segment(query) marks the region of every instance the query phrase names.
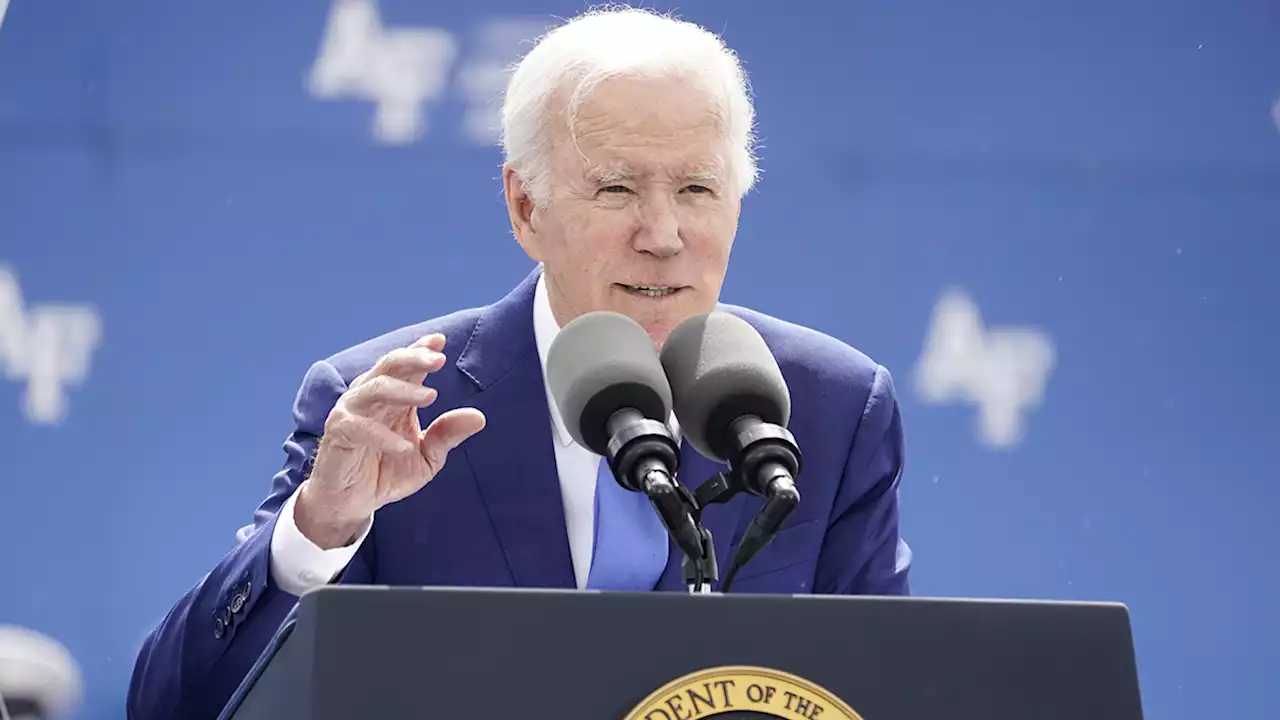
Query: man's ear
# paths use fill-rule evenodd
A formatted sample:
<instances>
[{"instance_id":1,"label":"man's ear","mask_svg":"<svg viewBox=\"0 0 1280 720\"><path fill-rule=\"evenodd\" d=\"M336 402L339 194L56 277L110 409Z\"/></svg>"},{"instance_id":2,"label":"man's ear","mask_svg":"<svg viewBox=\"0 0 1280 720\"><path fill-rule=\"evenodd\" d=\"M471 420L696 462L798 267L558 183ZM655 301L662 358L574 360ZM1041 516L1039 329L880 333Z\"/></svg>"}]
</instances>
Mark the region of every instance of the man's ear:
<instances>
[{"instance_id":1,"label":"man's ear","mask_svg":"<svg viewBox=\"0 0 1280 720\"><path fill-rule=\"evenodd\" d=\"M527 190L524 182L513 167L509 164L504 164L503 171L504 195L513 232L517 240L530 258L537 262L542 262L537 233L534 222L535 204Z\"/></svg>"}]
</instances>

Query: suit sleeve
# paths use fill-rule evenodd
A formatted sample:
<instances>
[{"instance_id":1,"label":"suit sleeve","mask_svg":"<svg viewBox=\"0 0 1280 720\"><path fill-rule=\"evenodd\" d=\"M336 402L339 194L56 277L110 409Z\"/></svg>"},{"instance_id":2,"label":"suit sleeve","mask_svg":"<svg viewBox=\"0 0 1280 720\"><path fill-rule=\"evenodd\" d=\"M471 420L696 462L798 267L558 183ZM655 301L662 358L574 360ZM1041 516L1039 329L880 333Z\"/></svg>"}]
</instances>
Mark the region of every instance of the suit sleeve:
<instances>
[{"instance_id":1,"label":"suit sleeve","mask_svg":"<svg viewBox=\"0 0 1280 720\"><path fill-rule=\"evenodd\" d=\"M870 392L857 427L833 509L832 520L825 537L815 580L815 591L821 593L871 595L906 595L910 593L908 578L912 560L910 549L900 535L898 492L904 465L904 440L900 410L890 372L878 365Z\"/></svg>"},{"instance_id":2,"label":"suit sleeve","mask_svg":"<svg viewBox=\"0 0 1280 720\"><path fill-rule=\"evenodd\" d=\"M273 577L270 552L279 512L308 473L327 417L346 385L331 364L320 362L310 367L299 390L293 408L295 428L283 445L287 460L273 479L270 493L253 514L253 522L237 531L235 544L210 572L186 592L145 640L135 664L127 697L127 716L133 720L197 720L216 717L298 599L282 589ZM366 583L372 578L371 543L365 543L335 582Z\"/></svg>"}]
</instances>

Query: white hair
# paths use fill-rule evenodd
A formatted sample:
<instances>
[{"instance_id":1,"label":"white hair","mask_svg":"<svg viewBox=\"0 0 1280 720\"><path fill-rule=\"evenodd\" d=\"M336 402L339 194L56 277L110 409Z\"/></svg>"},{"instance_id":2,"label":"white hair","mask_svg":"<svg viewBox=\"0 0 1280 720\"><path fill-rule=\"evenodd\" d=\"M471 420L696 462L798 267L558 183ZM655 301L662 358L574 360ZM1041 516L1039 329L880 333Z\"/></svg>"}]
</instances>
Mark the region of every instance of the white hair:
<instances>
[{"instance_id":1,"label":"white hair","mask_svg":"<svg viewBox=\"0 0 1280 720\"><path fill-rule=\"evenodd\" d=\"M517 65L509 81L502 111L502 142L507 162L516 170L533 202L543 205L549 198L549 153L551 146L551 102L558 92L569 91L566 115L571 130L578 106L593 87L607 78L622 75L637 77L683 77L699 82L716 104L734 155L728 159L729 171L740 195L746 195L759 175L755 157L754 114L749 83L737 56L718 36L697 25L648 10L611 5L588 11L544 35Z\"/></svg>"}]
</instances>

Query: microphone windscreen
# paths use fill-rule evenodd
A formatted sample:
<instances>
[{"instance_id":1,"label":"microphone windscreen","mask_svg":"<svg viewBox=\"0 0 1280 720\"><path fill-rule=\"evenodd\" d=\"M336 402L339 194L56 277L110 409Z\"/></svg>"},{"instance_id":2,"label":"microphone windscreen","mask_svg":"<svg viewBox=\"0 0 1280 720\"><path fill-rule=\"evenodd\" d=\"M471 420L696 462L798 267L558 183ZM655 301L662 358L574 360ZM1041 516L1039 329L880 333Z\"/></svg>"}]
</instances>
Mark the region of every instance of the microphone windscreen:
<instances>
[{"instance_id":1,"label":"microphone windscreen","mask_svg":"<svg viewBox=\"0 0 1280 720\"><path fill-rule=\"evenodd\" d=\"M689 318L671 332L662 350L660 359L671 387L675 413L682 431L696 449L706 457L723 462L727 461L732 422L744 415L754 415L766 422L786 427L790 412L789 391L776 360L759 333L746 321L734 315L718 311Z\"/></svg>"},{"instance_id":2,"label":"microphone windscreen","mask_svg":"<svg viewBox=\"0 0 1280 720\"><path fill-rule=\"evenodd\" d=\"M606 456L609 437L607 426L609 418L621 408L635 408L647 418L666 424L670 417L672 401L670 389L652 339L639 324L624 315L603 310L578 316L559 331L550 348L546 368L548 385L564 424L575 441L598 454Z\"/></svg>"}]
</instances>

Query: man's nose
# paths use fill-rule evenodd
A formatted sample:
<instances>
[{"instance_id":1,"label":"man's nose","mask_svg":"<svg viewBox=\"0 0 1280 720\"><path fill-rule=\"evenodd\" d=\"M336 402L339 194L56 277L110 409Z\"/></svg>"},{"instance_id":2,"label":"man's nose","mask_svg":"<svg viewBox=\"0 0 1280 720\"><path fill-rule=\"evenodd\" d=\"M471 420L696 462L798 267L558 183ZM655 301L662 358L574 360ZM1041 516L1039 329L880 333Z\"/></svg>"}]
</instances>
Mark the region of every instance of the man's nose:
<instances>
[{"instance_id":1,"label":"man's nose","mask_svg":"<svg viewBox=\"0 0 1280 720\"><path fill-rule=\"evenodd\" d=\"M661 257L667 257L677 254L683 250L684 243L680 235L680 222L674 202L664 197L650 197L643 203L641 211L641 226L635 237L634 246L637 251Z\"/></svg>"}]
</instances>

